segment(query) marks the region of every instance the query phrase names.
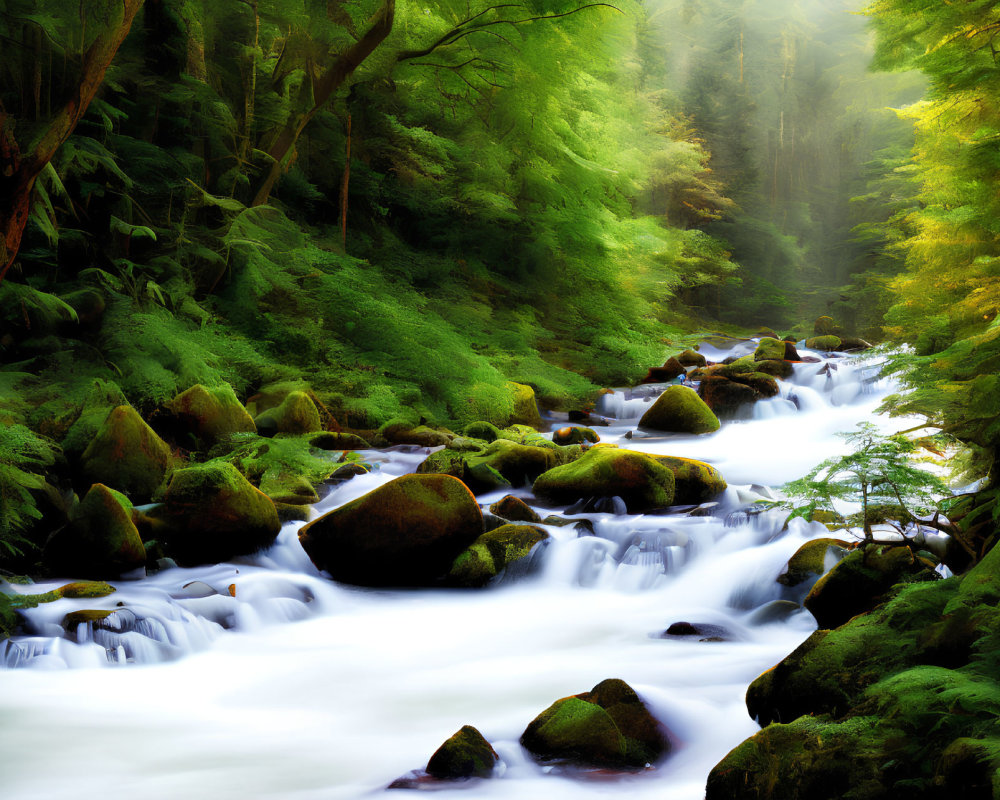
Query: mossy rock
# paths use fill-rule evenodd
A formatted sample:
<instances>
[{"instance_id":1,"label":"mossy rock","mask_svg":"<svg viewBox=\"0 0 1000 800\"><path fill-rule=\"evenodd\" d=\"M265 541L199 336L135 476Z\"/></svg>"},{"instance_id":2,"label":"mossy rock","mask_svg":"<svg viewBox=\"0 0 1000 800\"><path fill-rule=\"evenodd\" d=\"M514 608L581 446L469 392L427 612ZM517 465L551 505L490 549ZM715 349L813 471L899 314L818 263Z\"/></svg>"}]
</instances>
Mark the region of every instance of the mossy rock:
<instances>
[{"instance_id":1,"label":"mossy rock","mask_svg":"<svg viewBox=\"0 0 1000 800\"><path fill-rule=\"evenodd\" d=\"M19 619L9 596L0 591L0 641L7 639L16 632L19 625Z\"/></svg>"},{"instance_id":2,"label":"mossy rock","mask_svg":"<svg viewBox=\"0 0 1000 800\"><path fill-rule=\"evenodd\" d=\"M454 585L467 588L478 588L484 586L517 561L529 557L536 546L550 538L547 532L529 525L506 524L481 535L475 542L454 560L449 573L449 582Z\"/></svg>"},{"instance_id":3,"label":"mossy rock","mask_svg":"<svg viewBox=\"0 0 1000 800\"><path fill-rule=\"evenodd\" d=\"M784 361L797 362L801 360L796 347L797 338L790 341L788 339L784 340L785 348Z\"/></svg>"},{"instance_id":4,"label":"mossy rock","mask_svg":"<svg viewBox=\"0 0 1000 800\"><path fill-rule=\"evenodd\" d=\"M560 462L558 449L518 444L504 439L498 439L487 445L483 452L470 455L467 460L468 468L467 472L475 481L479 481L483 468L501 475L508 484L514 486L524 486Z\"/></svg>"},{"instance_id":5,"label":"mossy rock","mask_svg":"<svg viewBox=\"0 0 1000 800\"><path fill-rule=\"evenodd\" d=\"M643 429L694 434L703 434L717 431L720 427L719 420L709 407L692 388L681 386L671 386L666 389L643 415L639 422L638 427Z\"/></svg>"},{"instance_id":6,"label":"mossy rock","mask_svg":"<svg viewBox=\"0 0 1000 800\"><path fill-rule=\"evenodd\" d=\"M849 351L860 351L869 349L873 347L873 345L867 341L857 337L845 336L841 336L840 350Z\"/></svg>"},{"instance_id":7,"label":"mossy rock","mask_svg":"<svg viewBox=\"0 0 1000 800\"><path fill-rule=\"evenodd\" d=\"M590 428L577 426L567 426L554 431L552 441L556 444L562 446L574 444L583 444L584 442L595 443L600 442L600 435Z\"/></svg>"},{"instance_id":8,"label":"mossy rock","mask_svg":"<svg viewBox=\"0 0 1000 800\"><path fill-rule=\"evenodd\" d=\"M776 378L785 379L791 376L794 372L794 367L790 362L783 360L768 360L756 362L757 372Z\"/></svg>"},{"instance_id":9,"label":"mossy rock","mask_svg":"<svg viewBox=\"0 0 1000 800\"><path fill-rule=\"evenodd\" d=\"M498 438L500 432L498 428L490 422L484 421L477 421L467 424L463 430L464 436L482 440L488 443L493 441Z\"/></svg>"},{"instance_id":10,"label":"mossy rock","mask_svg":"<svg viewBox=\"0 0 1000 800\"><path fill-rule=\"evenodd\" d=\"M596 446L572 463L553 468L538 477L532 486L535 495L551 502L569 504L581 499L616 496L621 497L630 513L637 513L669 507L674 501L675 481L673 472L648 455L632 451Z\"/></svg>"},{"instance_id":11,"label":"mossy rock","mask_svg":"<svg viewBox=\"0 0 1000 800\"><path fill-rule=\"evenodd\" d=\"M253 419L239 400L229 383L213 387L196 384L173 398L167 405L167 411L174 418L179 429L191 434L201 443L210 445L236 433L256 433L257 429Z\"/></svg>"},{"instance_id":12,"label":"mossy rock","mask_svg":"<svg viewBox=\"0 0 1000 800\"><path fill-rule=\"evenodd\" d=\"M760 341L753 355L754 361L771 361L775 360L780 361L784 359L785 355L785 343L776 338L763 338Z\"/></svg>"},{"instance_id":13,"label":"mossy rock","mask_svg":"<svg viewBox=\"0 0 1000 800\"><path fill-rule=\"evenodd\" d=\"M658 723L630 686L619 679L608 679L598 684L591 691L558 700L530 723L520 738L521 744L537 758L547 761L556 761L585 766L596 766L622 770L639 769L656 762L670 749Z\"/></svg>"},{"instance_id":14,"label":"mossy rock","mask_svg":"<svg viewBox=\"0 0 1000 800\"><path fill-rule=\"evenodd\" d=\"M330 512L303 527L299 533L299 541L318 568L327 570L335 580L366 586L417 586L433 584L447 574L455 558L483 533L483 517L474 496L462 482L449 475L431 474L412 474L397 478L373 491Z\"/></svg>"},{"instance_id":15,"label":"mossy rock","mask_svg":"<svg viewBox=\"0 0 1000 800\"><path fill-rule=\"evenodd\" d=\"M60 597L75 599L91 599L105 597L115 592L116 588L108 583L101 581L76 581L63 585L56 590Z\"/></svg>"},{"instance_id":16,"label":"mossy rock","mask_svg":"<svg viewBox=\"0 0 1000 800\"><path fill-rule=\"evenodd\" d=\"M676 356L678 362L685 367L701 367L706 366L707 362L705 356L691 349L687 349Z\"/></svg>"},{"instance_id":17,"label":"mossy rock","mask_svg":"<svg viewBox=\"0 0 1000 800\"><path fill-rule=\"evenodd\" d=\"M885 780L886 753L878 745L871 733L878 721L870 717L855 718L848 724L839 724L824 718L803 717L788 724L771 725L744 742L728 754L708 775L705 800L764 800L768 798L786 798L798 800L838 800L845 797L854 800L889 800L902 797L916 797L909 793L895 794Z\"/></svg>"},{"instance_id":18,"label":"mossy rock","mask_svg":"<svg viewBox=\"0 0 1000 800\"><path fill-rule=\"evenodd\" d=\"M60 298L76 312L79 324L90 325L100 320L107 308L104 296L94 288L87 288L74 291L60 296Z\"/></svg>"},{"instance_id":19,"label":"mossy rock","mask_svg":"<svg viewBox=\"0 0 1000 800\"><path fill-rule=\"evenodd\" d=\"M647 374L640 382L640 384L669 382L680 376L685 374L685 367L675 358L671 357L664 363L662 367L653 367L648 370Z\"/></svg>"},{"instance_id":20,"label":"mossy rock","mask_svg":"<svg viewBox=\"0 0 1000 800\"><path fill-rule=\"evenodd\" d=\"M508 381L506 385L512 396L513 404L513 412L510 423L528 425L536 428L541 426L541 420L533 388L527 385Z\"/></svg>"},{"instance_id":21,"label":"mossy rock","mask_svg":"<svg viewBox=\"0 0 1000 800\"><path fill-rule=\"evenodd\" d=\"M727 489L727 484L721 473L714 467L704 462L680 457L653 455L654 460L673 471L675 482L673 505L697 505L711 500Z\"/></svg>"},{"instance_id":22,"label":"mossy rock","mask_svg":"<svg viewBox=\"0 0 1000 800\"><path fill-rule=\"evenodd\" d=\"M274 502L245 478L233 465L221 460L212 461L178 470L172 474L163 496L162 504L151 510L148 515L161 526L160 534L169 555L182 565L214 563L249 554L271 545L281 528Z\"/></svg>"},{"instance_id":23,"label":"mossy rock","mask_svg":"<svg viewBox=\"0 0 1000 800\"><path fill-rule=\"evenodd\" d=\"M61 443L63 450L67 457L74 460L78 458L101 429L111 411L118 406L127 406L128 402L124 394L117 384L109 381L95 380L91 385L81 411L75 422L71 425Z\"/></svg>"},{"instance_id":24,"label":"mossy rock","mask_svg":"<svg viewBox=\"0 0 1000 800\"><path fill-rule=\"evenodd\" d=\"M822 351L833 351L838 350L841 346L842 341L839 337L832 335L825 335L810 338L805 341L805 347L808 349Z\"/></svg>"},{"instance_id":25,"label":"mossy rock","mask_svg":"<svg viewBox=\"0 0 1000 800\"><path fill-rule=\"evenodd\" d=\"M513 495L507 495L489 506L489 512L510 522L519 522L541 523L541 517L521 499Z\"/></svg>"},{"instance_id":26,"label":"mossy rock","mask_svg":"<svg viewBox=\"0 0 1000 800\"><path fill-rule=\"evenodd\" d=\"M499 761L499 757L491 745L475 727L466 725L444 742L431 757L425 770L428 774L440 780L460 780L474 777L489 778Z\"/></svg>"},{"instance_id":27,"label":"mossy rock","mask_svg":"<svg viewBox=\"0 0 1000 800\"><path fill-rule=\"evenodd\" d=\"M122 405L113 409L80 458L80 472L90 483L101 483L127 494L135 503L148 501L163 481L172 463L171 449L149 426L131 406Z\"/></svg>"},{"instance_id":28,"label":"mossy rock","mask_svg":"<svg viewBox=\"0 0 1000 800\"><path fill-rule=\"evenodd\" d=\"M308 505L319 502L319 497L310 481L300 476L276 469L266 471L261 480L259 490L269 497L275 504Z\"/></svg>"},{"instance_id":29,"label":"mossy rock","mask_svg":"<svg viewBox=\"0 0 1000 800\"><path fill-rule=\"evenodd\" d=\"M812 540L803 544L789 560L786 565L785 571L776 578L777 582L788 587L795 587L809 580L823 575L828 569L828 564L832 561L836 562L843 558L847 552L848 543L842 540L830 538L822 538Z\"/></svg>"},{"instance_id":30,"label":"mossy rock","mask_svg":"<svg viewBox=\"0 0 1000 800\"><path fill-rule=\"evenodd\" d=\"M910 548L903 546L869 545L860 547L850 553L833 568L819 579L803 602L804 607L811 612L821 628L835 628L856 615L871 609L879 597L894 585L906 578L912 579L919 574L928 572L926 566L916 559Z\"/></svg>"},{"instance_id":31,"label":"mossy rock","mask_svg":"<svg viewBox=\"0 0 1000 800\"><path fill-rule=\"evenodd\" d=\"M720 375L708 375L700 382L698 394L705 403L719 419L730 418L738 414L742 407L756 402L761 398L758 392L752 387Z\"/></svg>"},{"instance_id":32,"label":"mossy rock","mask_svg":"<svg viewBox=\"0 0 1000 800\"><path fill-rule=\"evenodd\" d=\"M415 426L404 422L389 422L378 431L385 441L392 445L412 445L426 447L448 446L454 435L433 429L424 425Z\"/></svg>"},{"instance_id":33,"label":"mossy rock","mask_svg":"<svg viewBox=\"0 0 1000 800\"><path fill-rule=\"evenodd\" d=\"M259 434L266 436L272 436L279 433L296 434L305 434L323 430L319 410L308 393L301 391L292 391L287 394L281 404L260 414L254 420Z\"/></svg>"},{"instance_id":34,"label":"mossy rock","mask_svg":"<svg viewBox=\"0 0 1000 800\"><path fill-rule=\"evenodd\" d=\"M815 337L834 336L840 336L842 332L841 326L837 325L833 318L829 316L820 316L814 323L813 331Z\"/></svg>"},{"instance_id":35,"label":"mossy rock","mask_svg":"<svg viewBox=\"0 0 1000 800\"><path fill-rule=\"evenodd\" d=\"M322 432L310 437L309 442L310 446L325 451L348 450L362 450L371 449L371 445L366 440L355 434L342 432Z\"/></svg>"},{"instance_id":36,"label":"mossy rock","mask_svg":"<svg viewBox=\"0 0 1000 800\"><path fill-rule=\"evenodd\" d=\"M65 615L61 623L61 627L68 631L73 631L81 624L90 624L99 623L115 612L111 609L102 610L100 609L83 609L70 612Z\"/></svg>"},{"instance_id":37,"label":"mossy rock","mask_svg":"<svg viewBox=\"0 0 1000 800\"><path fill-rule=\"evenodd\" d=\"M94 578L115 577L143 566L145 562L145 550L134 520L135 513L132 504L124 495L101 484L94 484L71 516L69 525L52 535L44 550L43 561L52 573L75 574Z\"/></svg>"}]
</instances>

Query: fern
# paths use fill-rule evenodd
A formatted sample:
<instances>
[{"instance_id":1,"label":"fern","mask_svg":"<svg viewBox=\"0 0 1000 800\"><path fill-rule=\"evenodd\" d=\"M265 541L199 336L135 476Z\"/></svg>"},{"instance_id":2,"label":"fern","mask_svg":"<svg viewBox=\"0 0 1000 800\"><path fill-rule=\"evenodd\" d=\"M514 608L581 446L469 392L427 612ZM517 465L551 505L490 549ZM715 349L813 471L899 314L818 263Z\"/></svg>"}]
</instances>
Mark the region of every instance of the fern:
<instances>
[{"instance_id":1,"label":"fern","mask_svg":"<svg viewBox=\"0 0 1000 800\"><path fill-rule=\"evenodd\" d=\"M42 488L45 481L40 472L54 463L56 451L54 445L36 435L23 425L3 425L0 429L0 557L20 555L30 543L22 534L41 516L31 492Z\"/></svg>"}]
</instances>

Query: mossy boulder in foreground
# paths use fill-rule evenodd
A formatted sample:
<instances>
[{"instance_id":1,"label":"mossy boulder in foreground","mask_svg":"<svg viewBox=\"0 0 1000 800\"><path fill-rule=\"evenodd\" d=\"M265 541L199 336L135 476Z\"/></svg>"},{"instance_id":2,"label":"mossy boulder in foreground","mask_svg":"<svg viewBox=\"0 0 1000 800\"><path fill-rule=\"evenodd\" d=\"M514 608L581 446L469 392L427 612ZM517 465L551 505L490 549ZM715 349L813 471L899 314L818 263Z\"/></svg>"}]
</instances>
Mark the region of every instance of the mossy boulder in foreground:
<instances>
[{"instance_id":1,"label":"mossy boulder in foreground","mask_svg":"<svg viewBox=\"0 0 1000 800\"><path fill-rule=\"evenodd\" d=\"M319 568L327 570L335 580L365 586L408 586L433 584L448 573L454 559L483 533L482 514L474 496L462 482L452 476L437 474L412 474L397 478L373 491L330 512L303 527L298 538L308 555Z\"/></svg>"},{"instance_id":2,"label":"mossy boulder in foreground","mask_svg":"<svg viewBox=\"0 0 1000 800\"><path fill-rule=\"evenodd\" d=\"M550 538L548 533L534 526L526 525L505 524L478 537L475 542L454 560L448 576L450 584L467 588L478 588L484 586L513 564L530 556L537 545Z\"/></svg>"},{"instance_id":3,"label":"mossy boulder in foreground","mask_svg":"<svg viewBox=\"0 0 1000 800\"><path fill-rule=\"evenodd\" d=\"M247 555L272 544L281 528L274 502L250 483L233 465L223 461L212 461L176 471L172 474L160 506L150 511L156 530L156 538L162 538L169 555L183 565L220 562L241 555Z\"/></svg>"},{"instance_id":4,"label":"mossy boulder in foreground","mask_svg":"<svg viewBox=\"0 0 1000 800\"><path fill-rule=\"evenodd\" d=\"M657 722L630 686L620 679L608 679L598 684L591 691L558 700L530 723L520 739L522 745L538 759L559 761L582 766L596 766L620 769L637 769L656 762L668 751L669 745Z\"/></svg>"},{"instance_id":5,"label":"mossy boulder in foreground","mask_svg":"<svg viewBox=\"0 0 1000 800\"><path fill-rule=\"evenodd\" d=\"M93 484L82 502L71 514L69 525L58 531L49 539L44 551L44 562L52 572L100 578L117 576L143 566L145 559L145 550L134 520L135 514L132 504L125 496L101 484Z\"/></svg>"},{"instance_id":6,"label":"mossy boulder in foreground","mask_svg":"<svg viewBox=\"0 0 1000 800\"><path fill-rule=\"evenodd\" d=\"M652 456L656 461L672 471L675 481L674 505L693 505L707 502L726 490L727 484L719 470L704 462L675 456Z\"/></svg>"},{"instance_id":7,"label":"mossy boulder in foreground","mask_svg":"<svg viewBox=\"0 0 1000 800\"><path fill-rule=\"evenodd\" d=\"M228 384L212 387L196 384L173 398L167 406L167 410L181 429L205 444L211 444L235 433L257 433L257 428L252 418Z\"/></svg>"},{"instance_id":8,"label":"mossy boulder in foreground","mask_svg":"<svg viewBox=\"0 0 1000 800\"><path fill-rule=\"evenodd\" d=\"M532 486L535 496L560 504L569 504L581 499L620 496L631 514L669 507L674 501L675 481L673 472L650 456L637 452L607 447L600 447L589 450L574 462L551 469L538 477Z\"/></svg>"},{"instance_id":9,"label":"mossy boulder in foreground","mask_svg":"<svg viewBox=\"0 0 1000 800\"><path fill-rule=\"evenodd\" d=\"M433 777L442 780L457 780L474 777L490 777L500 758L491 745L475 727L466 725L444 742L441 746L431 757L426 768L427 773Z\"/></svg>"},{"instance_id":10,"label":"mossy boulder in foreground","mask_svg":"<svg viewBox=\"0 0 1000 800\"><path fill-rule=\"evenodd\" d=\"M666 389L643 415L639 422L639 428L670 432L698 434L710 433L719 430L720 426L719 420L709 407L692 388L681 386L671 386Z\"/></svg>"},{"instance_id":11,"label":"mossy boulder in foreground","mask_svg":"<svg viewBox=\"0 0 1000 800\"><path fill-rule=\"evenodd\" d=\"M102 426L82 454L80 468L84 477L92 483L102 483L126 494L135 502L147 502L163 481L172 461L170 448L149 426L131 406L123 405L115 408L109 413Z\"/></svg>"}]
</instances>

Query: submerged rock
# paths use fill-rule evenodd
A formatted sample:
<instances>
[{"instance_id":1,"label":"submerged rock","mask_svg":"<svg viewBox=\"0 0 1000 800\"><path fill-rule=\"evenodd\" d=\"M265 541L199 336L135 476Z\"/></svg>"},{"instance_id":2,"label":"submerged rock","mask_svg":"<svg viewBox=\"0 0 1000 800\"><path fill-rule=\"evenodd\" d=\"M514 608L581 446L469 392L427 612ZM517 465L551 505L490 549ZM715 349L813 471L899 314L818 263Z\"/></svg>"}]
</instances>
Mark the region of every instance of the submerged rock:
<instances>
[{"instance_id":1,"label":"submerged rock","mask_svg":"<svg viewBox=\"0 0 1000 800\"><path fill-rule=\"evenodd\" d=\"M163 503L148 513L154 524L158 539L162 539L169 555L182 565L213 563L252 553L272 544L281 527L274 502L251 484L233 465L223 461L212 461L174 471L163 496Z\"/></svg>"},{"instance_id":2,"label":"submerged rock","mask_svg":"<svg viewBox=\"0 0 1000 800\"><path fill-rule=\"evenodd\" d=\"M163 481L172 462L170 448L149 426L132 406L122 405L112 410L81 456L81 472L91 483L101 483L127 494L136 502L148 501Z\"/></svg>"},{"instance_id":3,"label":"submerged rock","mask_svg":"<svg viewBox=\"0 0 1000 800\"><path fill-rule=\"evenodd\" d=\"M656 762L668 751L669 745L657 722L630 686L620 679L608 679L598 684L591 691L558 700L531 722L520 738L521 744L537 758L549 761L553 760L583 766L600 766L618 769L638 769Z\"/></svg>"},{"instance_id":4,"label":"submerged rock","mask_svg":"<svg viewBox=\"0 0 1000 800\"><path fill-rule=\"evenodd\" d=\"M537 545L549 539L549 534L538 528L528 525L505 524L478 537L476 541L454 560L448 576L450 584L467 588L478 588L484 586L516 562L529 557Z\"/></svg>"},{"instance_id":5,"label":"submerged rock","mask_svg":"<svg viewBox=\"0 0 1000 800\"><path fill-rule=\"evenodd\" d=\"M319 568L327 570L335 580L366 586L408 586L432 584L447 574L455 558L483 533L483 517L474 496L462 482L448 475L414 474L400 477L304 526L299 533L299 540L308 555Z\"/></svg>"},{"instance_id":6,"label":"submerged rock","mask_svg":"<svg viewBox=\"0 0 1000 800\"><path fill-rule=\"evenodd\" d=\"M46 565L52 572L101 578L115 577L143 566L146 559L144 547L134 520L134 510L132 504L124 495L101 484L94 484L87 493L83 501L71 515L69 525L53 534L46 545L43 558Z\"/></svg>"},{"instance_id":7,"label":"submerged rock","mask_svg":"<svg viewBox=\"0 0 1000 800\"><path fill-rule=\"evenodd\" d=\"M643 415L638 424L638 428L670 432L698 434L710 433L719 430L720 426L719 420L709 407L692 388L681 386L671 386L666 389Z\"/></svg>"},{"instance_id":8,"label":"submerged rock","mask_svg":"<svg viewBox=\"0 0 1000 800\"><path fill-rule=\"evenodd\" d=\"M551 469L538 477L533 484L534 495L556 503L569 504L578 500L596 497L621 497L630 514L670 507L674 498L675 480L673 472L650 456L637 452L606 447L592 448L574 462Z\"/></svg>"}]
</instances>

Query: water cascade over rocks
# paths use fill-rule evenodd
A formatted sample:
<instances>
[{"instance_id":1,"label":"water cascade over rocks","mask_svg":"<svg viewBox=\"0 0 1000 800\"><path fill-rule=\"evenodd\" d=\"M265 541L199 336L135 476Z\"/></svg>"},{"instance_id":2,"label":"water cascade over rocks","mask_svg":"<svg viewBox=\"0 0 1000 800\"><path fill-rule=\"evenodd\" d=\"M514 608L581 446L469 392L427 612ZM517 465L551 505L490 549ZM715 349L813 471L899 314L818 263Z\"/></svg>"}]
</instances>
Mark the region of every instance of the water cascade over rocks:
<instances>
[{"instance_id":1,"label":"water cascade over rocks","mask_svg":"<svg viewBox=\"0 0 1000 800\"><path fill-rule=\"evenodd\" d=\"M118 591L96 599L63 598L25 611L29 632L0 644L0 746L5 800L103 794L142 798L290 798L310 800L375 796L399 776L420 767L457 730L474 725L496 751L502 765L488 778L473 778L476 798L579 798L616 796L662 800L701 800L708 772L729 750L757 729L743 705L747 684L794 649L816 626L811 615L795 605L805 593L775 580L802 543L830 535L826 528L767 508L774 488L846 448L836 434L869 419L892 431L908 425L873 416L891 386L877 379L877 366L862 358L808 351L799 344L799 353L817 361L797 364L777 396L759 402L715 433L692 435L638 431L636 423L665 386L653 384L604 396L596 412L610 418L600 440L651 454L710 462L729 483L724 493L701 506L675 506L665 513L624 514L624 503L611 499L580 513L534 497L527 485L513 491L539 514L590 521L588 526L540 525L550 536L529 570L511 570L486 590L364 589L333 582L317 570L298 542L299 523L287 523L268 550L215 566L166 569L142 579L112 582ZM625 680L663 727L670 755L635 773L567 772L535 760L518 741L528 724L559 699L586 692L608 678ZM341 484L315 507L314 518L416 469L430 450L406 445L362 454L379 468ZM701 347L710 361L753 353L755 341L727 352ZM5 590L39 594L79 577L67 575L62 582ZM483 510L509 492L478 495Z\"/></svg>"}]
</instances>

